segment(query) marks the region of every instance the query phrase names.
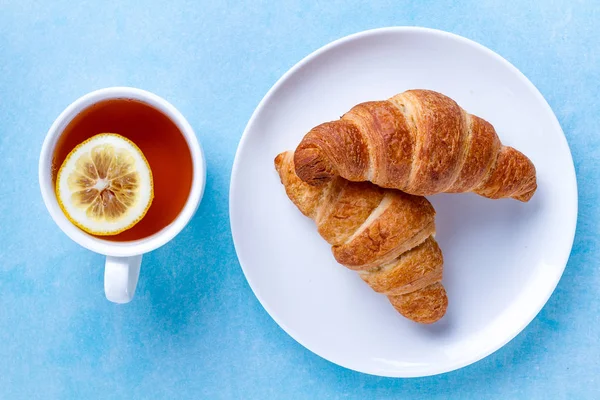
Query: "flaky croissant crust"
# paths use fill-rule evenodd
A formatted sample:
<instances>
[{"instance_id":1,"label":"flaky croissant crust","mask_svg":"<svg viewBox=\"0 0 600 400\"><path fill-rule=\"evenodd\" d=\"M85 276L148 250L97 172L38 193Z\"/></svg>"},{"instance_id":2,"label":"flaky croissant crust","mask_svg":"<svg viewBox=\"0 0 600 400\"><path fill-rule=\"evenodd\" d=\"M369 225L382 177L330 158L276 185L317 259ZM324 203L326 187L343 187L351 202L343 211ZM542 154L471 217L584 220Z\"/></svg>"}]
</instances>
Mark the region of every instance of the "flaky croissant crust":
<instances>
[{"instance_id":1,"label":"flaky croissant crust","mask_svg":"<svg viewBox=\"0 0 600 400\"><path fill-rule=\"evenodd\" d=\"M445 290L441 283L443 264L442 252L433 237L435 233L435 210L425 198L406 194L396 190L384 189L367 182L351 182L339 177L318 186L312 186L299 179L295 172L292 152L286 152L276 156L275 165L288 196L302 213L315 221L320 235L331 245L334 257L340 264L358 272L362 279L378 292L387 295L393 306L405 317L420 323L431 323L440 319L445 313L448 301Z\"/></svg>"},{"instance_id":2,"label":"flaky croissant crust","mask_svg":"<svg viewBox=\"0 0 600 400\"><path fill-rule=\"evenodd\" d=\"M511 197L525 202L532 197L537 187L535 166L525 155L511 147L502 145L492 125L486 121L465 111L452 99L442 94L428 90L409 90L384 101L372 101L359 104L354 107L339 120L321 124L307 133L297 148L294 156L297 175L304 181L312 185L318 185L339 176L351 181L370 181L381 187L398 189L411 194L423 196L444 192L473 192L492 199Z\"/></svg>"}]
</instances>

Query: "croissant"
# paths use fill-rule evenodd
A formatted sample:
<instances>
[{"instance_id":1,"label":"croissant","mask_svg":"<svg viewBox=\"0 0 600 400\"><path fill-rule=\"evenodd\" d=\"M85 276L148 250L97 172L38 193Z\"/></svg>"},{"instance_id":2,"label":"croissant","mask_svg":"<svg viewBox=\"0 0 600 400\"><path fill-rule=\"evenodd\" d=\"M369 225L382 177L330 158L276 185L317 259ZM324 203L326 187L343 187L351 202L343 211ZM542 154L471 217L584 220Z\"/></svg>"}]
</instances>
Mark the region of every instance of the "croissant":
<instances>
[{"instance_id":1,"label":"croissant","mask_svg":"<svg viewBox=\"0 0 600 400\"><path fill-rule=\"evenodd\" d=\"M333 255L338 262L350 269L357 271L361 278L375 291L386 295L393 306L403 316L420 323L432 323L438 320L445 314L448 302L445 289L441 283L443 264L442 252L433 237L435 230L435 210L425 198L406 194L399 191L381 188L368 182L351 182L339 177L335 177L322 185L312 186L299 179L294 170L293 151L280 153L275 159L275 166L288 196L302 213L316 222L319 234L332 246Z\"/></svg>"},{"instance_id":2,"label":"croissant","mask_svg":"<svg viewBox=\"0 0 600 400\"><path fill-rule=\"evenodd\" d=\"M396 95L385 101L375 101L358 104L338 120L317 126L307 133L297 148L294 157L297 175L305 182L315 185L328 181L338 175L351 181L370 181L382 187L398 189L407 193L423 196L444 192L454 193L471 192L493 199L510 197L525 202L532 197L537 187L535 166L525 155L511 147L502 145L492 125L486 121L463 110L455 101L444 95L430 90L410 90Z\"/></svg>"}]
</instances>

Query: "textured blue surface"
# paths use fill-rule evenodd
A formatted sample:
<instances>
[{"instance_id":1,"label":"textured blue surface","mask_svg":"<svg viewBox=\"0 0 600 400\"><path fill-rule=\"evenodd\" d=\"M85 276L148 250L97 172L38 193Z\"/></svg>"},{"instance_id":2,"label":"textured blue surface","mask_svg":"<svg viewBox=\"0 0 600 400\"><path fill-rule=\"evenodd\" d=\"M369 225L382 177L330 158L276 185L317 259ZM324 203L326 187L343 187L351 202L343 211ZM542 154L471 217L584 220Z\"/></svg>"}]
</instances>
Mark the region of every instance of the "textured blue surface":
<instances>
[{"instance_id":1,"label":"textured blue surface","mask_svg":"<svg viewBox=\"0 0 600 400\"><path fill-rule=\"evenodd\" d=\"M595 1L548 0L536 5L529 1L375 2L368 4L339 2L257 1L240 4L229 1L144 1L0 0L0 399L59 398L89 399L98 398L411 398L600 398L600 325L599 166L600 9ZM365 29L394 25L417 25L444 29L473 39L500 53L527 75L546 97L559 119L571 147L577 169L580 198L579 223L573 253L559 287L538 317L512 342L488 358L462 370L435 377L405 380L373 377L342 369L312 354L287 336L261 307L245 281L235 255L228 222L228 195L230 172L238 140L255 106L280 76L305 55L332 40ZM204 199L194 220L174 241L145 257L135 301L120 307L105 300L103 293L103 259L69 241L52 222L42 203L37 181L37 158L46 131L63 108L85 92L112 85L131 85L152 91L171 101L189 119L205 149L209 174Z\"/></svg>"}]
</instances>

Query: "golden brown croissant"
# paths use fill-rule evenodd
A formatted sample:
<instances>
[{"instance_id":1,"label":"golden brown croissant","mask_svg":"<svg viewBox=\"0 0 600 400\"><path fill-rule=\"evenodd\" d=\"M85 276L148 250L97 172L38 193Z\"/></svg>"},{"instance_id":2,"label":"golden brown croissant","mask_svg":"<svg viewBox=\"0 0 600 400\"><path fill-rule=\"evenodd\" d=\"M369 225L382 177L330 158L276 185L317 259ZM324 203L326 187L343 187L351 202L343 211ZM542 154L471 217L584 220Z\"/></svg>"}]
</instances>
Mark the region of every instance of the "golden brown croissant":
<instances>
[{"instance_id":1,"label":"golden brown croissant","mask_svg":"<svg viewBox=\"0 0 600 400\"><path fill-rule=\"evenodd\" d=\"M325 185L311 186L299 179L294 170L293 151L280 153L275 159L275 166L288 196L302 213L315 221L321 236L332 245L333 255L339 263L358 272L362 279L376 291L387 295L393 306L405 317L420 323L432 323L440 319L445 313L448 301L445 290L441 283L443 263L441 250L432 236L435 232L435 210L425 198L410 195L395 190L383 189L368 182L351 182L339 177L330 180Z\"/></svg>"},{"instance_id":2,"label":"golden brown croissant","mask_svg":"<svg viewBox=\"0 0 600 400\"><path fill-rule=\"evenodd\" d=\"M525 155L515 149L502 145L492 125L479 117L469 114L450 98L434 91L424 90L410 90L394 96L386 101L365 102L355 106L339 120L322 124L309 131L295 151L296 174L304 181L314 185L327 181L338 175L351 181L370 181L382 187L398 189L411 194L424 196L444 192L474 192L489 198L503 198L510 197L526 202L532 197L537 187L535 166Z\"/></svg>"}]
</instances>

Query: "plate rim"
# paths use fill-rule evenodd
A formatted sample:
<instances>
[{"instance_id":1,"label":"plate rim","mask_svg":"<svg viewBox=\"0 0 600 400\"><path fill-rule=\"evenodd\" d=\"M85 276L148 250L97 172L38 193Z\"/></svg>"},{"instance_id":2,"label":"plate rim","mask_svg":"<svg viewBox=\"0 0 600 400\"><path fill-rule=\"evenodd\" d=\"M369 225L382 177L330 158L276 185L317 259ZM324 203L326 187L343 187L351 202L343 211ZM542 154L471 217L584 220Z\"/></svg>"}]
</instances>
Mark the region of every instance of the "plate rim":
<instances>
[{"instance_id":1,"label":"plate rim","mask_svg":"<svg viewBox=\"0 0 600 400\"><path fill-rule=\"evenodd\" d=\"M413 378L437 375L454 371L478 362L499 350L511 341L527 327L537 316L545 306L554 292L563 275L572 252L578 220L578 205L579 199L577 178L572 153L566 136L552 108L536 86L515 66L497 53L485 46L473 40L457 34L442 30L418 26L389 26L361 31L341 37L322 46L310 53L295 64L284 73L266 93L253 112L243 132L237 147L231 172L229 192L229 221L234 247L239 265L250 288L261 305L278 326L288 335L307 350L320 357L336 365L350 370L369 375L396 378ZM562 140L570 160L570 168L564 173L570 176L573 183L573 188L571 202L574 206L571 211L569 243L566 247L560 263L562 268L551 288L540 300L540 304L532 315L524 320L524 324L516 326L501 340L477 354L460 360L442 368L432 368L426 373L420 372L392 373L367 371L341 364L312 349L289 327L276 315L261 297L255 288L255 284L244 266L238 250L238 246L235 231L233 214L237 214L232 205L236 190L234 184L240 168L240 154L248 139L249 133L256 119L270 99L288 79L304 66L322 54L347 43L368 37L387 33L400 34L413 33L430 34L452 39L467 45L485 53L512 71L529 88L549 114L552 124L560 130Z\"/></svg>"}]
</instances>

